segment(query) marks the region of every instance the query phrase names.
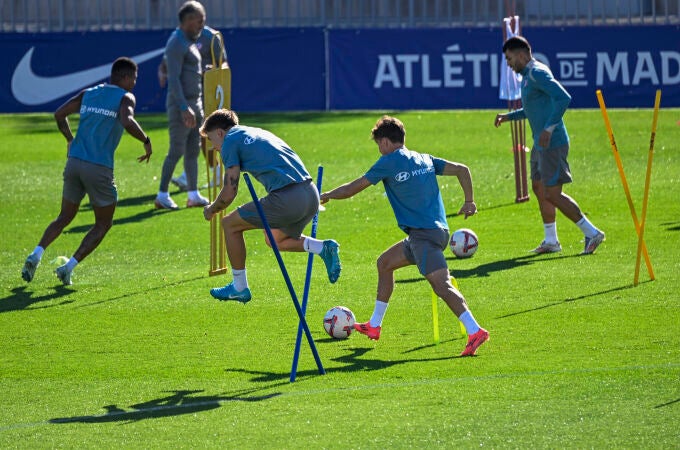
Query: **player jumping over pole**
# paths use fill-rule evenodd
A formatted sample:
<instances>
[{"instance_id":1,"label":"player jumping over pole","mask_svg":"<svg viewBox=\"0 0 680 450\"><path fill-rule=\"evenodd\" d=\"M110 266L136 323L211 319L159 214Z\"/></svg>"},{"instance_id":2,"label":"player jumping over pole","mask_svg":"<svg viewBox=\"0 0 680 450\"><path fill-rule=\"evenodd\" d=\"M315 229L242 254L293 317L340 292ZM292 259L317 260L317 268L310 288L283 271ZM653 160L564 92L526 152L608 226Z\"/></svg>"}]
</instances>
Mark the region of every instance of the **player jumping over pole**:
<instances>
[{"instance_id":1,"label":"player jumping over pole","mask_svg":"<svg viewBox=\"0 0 680 450\"><path fill-rule=\"evenodd\" d=\"M223 187L215 200L204 208L204 218L209 221L216 213L229 207L237 195L241 171L248 172L266 187L267 195L260 202L279 250L291 252L305 252L317 254L324 260L330 282L335 283L340 275L339 244L333 240L320 240L302 235L304 229L318 212L320 203L318 191L299 156L281 139L270 132L262 129L240 125L238 116L233 110L221 109L212 113L205 121L200 130L202 136L207 137L221 156L225 170ZM248 230L265 228L253 201L237 208L222 219L222 226L225 236L228 258L232 267L233 281L224 287L211 289L210 294L218 300L233 300L245 303L252 299L246 275L246 249L243 233ZM266 243L270 245L269 240L265 234Z\"/></svg>"}]
</instances>

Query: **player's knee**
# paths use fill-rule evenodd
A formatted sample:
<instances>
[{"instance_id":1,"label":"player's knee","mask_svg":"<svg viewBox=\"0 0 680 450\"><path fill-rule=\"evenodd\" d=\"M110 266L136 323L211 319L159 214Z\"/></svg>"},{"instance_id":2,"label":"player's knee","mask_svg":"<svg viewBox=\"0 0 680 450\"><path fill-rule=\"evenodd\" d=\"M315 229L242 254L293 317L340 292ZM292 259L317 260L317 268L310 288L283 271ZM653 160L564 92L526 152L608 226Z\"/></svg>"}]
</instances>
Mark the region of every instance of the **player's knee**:
<instances>
[{"instance_id":1,"label":"player's knee","mask_svg":"<svg viewBox=\"0 0 680 450\"><path fill-rule=\"evenodd\" d=\"M385 262L384 263L384 258L381 254L381 256L377 258L376 263L376 268L378 271L379 272L384 270Z\"/></svg>"}]
</instances>

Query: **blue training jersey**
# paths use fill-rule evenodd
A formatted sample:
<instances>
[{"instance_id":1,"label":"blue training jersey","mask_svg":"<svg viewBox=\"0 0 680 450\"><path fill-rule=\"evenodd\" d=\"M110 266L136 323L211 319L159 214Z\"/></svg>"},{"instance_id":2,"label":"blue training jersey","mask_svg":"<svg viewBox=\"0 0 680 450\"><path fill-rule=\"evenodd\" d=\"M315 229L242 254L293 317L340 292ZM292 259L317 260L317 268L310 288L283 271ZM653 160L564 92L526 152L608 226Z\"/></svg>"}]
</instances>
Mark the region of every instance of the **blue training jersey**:
<instances>
[{"instance_id":1,"label":"blue training jersey","mask_svg":"<svg viewBox=\"0 0 680 450\"><path fill-rule=\"evenodd\" d=\"M365 176L372 185L382 181L388 198L393 209L399 227L408 234L411 229L443 229L448 230L444 206L436 175L441 175L446 164L445 160L426 154L422 154L403 147L389 154L382 156L368 171Z\"/></svg>"},{"instance_id":2,"label":"blue training jersey","mask_svg":"<svg viewBox=\"0 0 680 450\"><path fill-rule=\"evenodd\" d=\"M124 129L119 119L119 110L121 101L127 91L117 86L109 84L101 84L86 90L82 98L80 113L80 121L76 135L70 146L69 156L113 169L114 165L114 153L121 139Z\"/></svg>"},{"instance_id":3,"label":"blue training jersey","mask_svg":"<svg viewBox=\"0 0 680 450\"><path fill-rule=\"evenodd\" d=\"M294 183L312 179L299 156L281 139L272 133L259 128L237 125L230 129L224 139L221 152L222 160L226 168L240 166L241 171L249 172L263 185L268 193Z\"/></svg>"},{"instance_id":4,"label":"blue training jersey","mask_svg":"<svg viewBox=\"0 0 680 450\"><path fill-rule=\"evenodd\" d=\"M569 139L565 125L563 121L563 117L571 100L571 96L555 78L548 67L533 58L522 71L521 94L523 108L510 113L508 119L513 120L527 118L531 128L535 147L539 150L544 150L538 144L540 134L546 129L554 127L551 138L550 148L563 146L569 144Z\"/></svg>"}]
</instances>

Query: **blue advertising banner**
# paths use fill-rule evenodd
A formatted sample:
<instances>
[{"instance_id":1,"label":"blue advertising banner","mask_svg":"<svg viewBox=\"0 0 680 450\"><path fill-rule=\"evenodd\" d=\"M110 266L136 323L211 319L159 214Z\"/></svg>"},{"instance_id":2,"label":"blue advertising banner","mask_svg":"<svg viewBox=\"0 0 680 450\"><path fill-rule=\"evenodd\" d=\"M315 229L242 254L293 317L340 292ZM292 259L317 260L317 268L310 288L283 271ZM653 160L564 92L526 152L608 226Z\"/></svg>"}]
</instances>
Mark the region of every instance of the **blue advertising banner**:
<instances>
[{"instance_id":1,"label":"blue advertising banner","mask_svg":"<svg viewBox=\"0 0 680 450\"><path fill-rule=\"evenodd\" d=\"M119 56L131 56L139 65L138 83L133 92L137 100L137 111L159 112L165 110L165 89L160 88L157 77L157 68L161 60L166 42L172 30L132 32L44 33L45 34L0 33L0 46L3 51L3 63L0 67L0 112L53 112L59 105L82 89L108 80L112 62ZM326 106L325 85L325 48L324 31L320 28L297 29L244 29L223 31L232 73L232 107L238 111L320 110Z\"/></svg>"},{"instance_id":2,"label":"blue advertising banner","mask_svg":"<svg viewBox=\"0 0 680 450\"><path fill-rule=\"evenodd\" d=\"M285 111L324 110L326 105L326 74L324 29L320 28L304 28L298 29L283 28L279 29L240 29L223 31L232 72L232 107L237 111Z\"/></svg>"},{"instance_id":3,"label":"blue advertising banner","mask_svg":"<svg viewBox=\"0 0 680 450\"><path fill-rule=\"evenodd\" d=\"M506 64L501 52L502 38L500 29L410 29L406 30L332 30L329 37L330 65L330 109L421 109L494 108L504 103L498 97L501 65ZM602 88L608 105L614 107L652 107L655 89L663 89L664 106L680 106L680 28L676 26L649 26L645 27L613 27L525 28L522 33L531 43L536 57L549 65L555 76L573 96L572 107L597 107L595 91Z\"/></svg>"},{"instance_id":4,"label":"blue advertising banner","mask_svg":"<svg viewBox=\"0 0 680 450\"><path fill-rule=\"evenodd\" d=\"M506 63L501 52L502 36L500 25L493 29L402 29L358 30L311 28L251 29L223 30L232 74L232 105L235 110L245 112L338 109L446 109L499 108L507 104L499 98L500 73ZM655 89L663 89L662 106L680 106L680 26L579 27L559 28L555 27L523 28L522 33L531 43L536 57L550 66L555 76L573 96L571 107L597 107L595 91L602 88L609 107L652 107ZM159 87L156 73L170 30L140 32L48 33L44 34L0 33L4 64L0 65L0 112L24 112L53 111L68 98L82 89L106 80L113 60L119 56L130 56L140 64L138 83L134 91L139 111L165 111L165 90Z\"/></svg>"},{"instance_id":5,"label":"blue advertising banner","mask_svg":"<svg viewBox=\"0 0 680 450\"><path fill-rule=\"evenodd\" d=\"M161 91L156 74L170 30L166 32L106 33L50 33L28 34L22 33L0 34L0 45L2 49L4 64L0 65L0 112L13 112L54 111L63 102L81 90L107 80L110 74L111 63L119 56L129 56L139 64L139 77L134 93L137 99L137 111L164 110L165 94Z\"/></svg>"}]
</instances>

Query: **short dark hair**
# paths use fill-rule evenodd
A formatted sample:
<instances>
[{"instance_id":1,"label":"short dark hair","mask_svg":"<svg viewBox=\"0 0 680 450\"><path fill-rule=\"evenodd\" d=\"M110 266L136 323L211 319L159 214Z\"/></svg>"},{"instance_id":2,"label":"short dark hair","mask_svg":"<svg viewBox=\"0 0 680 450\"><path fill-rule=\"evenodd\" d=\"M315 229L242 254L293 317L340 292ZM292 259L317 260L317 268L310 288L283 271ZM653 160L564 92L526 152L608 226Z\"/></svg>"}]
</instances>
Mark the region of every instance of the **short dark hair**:
<instances>
[{"instance_id":1,"label":"short dark hair","mask_svg":"<svg viewBox=\"0 0 680 450\"><path fill-rule=\"evenodd\" d=\"M205 15L205 9L201 3L197 1L192 0L184 3L179 9L178 14L179 22L183 23L186 17L190 15L199 13L200 14Z\"/></svg>"},{"instance_id":2,"label":"short dark hair","mask_svg":"<svg viewBox=\"0 0 680 450\"><path fill-rule=\"evenodd\" d=\"M219 129L226 130L234 126L239 124L239 120L238 116L234 111L227 109L219 109L210 114L205 120L200 129L200 134L205 137L207 133Z\"/></svg>"},{"instance_id":3,"label":"short dark hair","mask_svg":"<svg viewBox=\"0 0 680 450\"><path fill-rule=\"evenodd\" d=\"M137 73L138 67L136 63L131 59L127 57L118 57L114 62L111 69L111 82L113 83L117 82L121 80L125 77L133 77Z\"/></svg>"},{"instance_id":4,"label":"short dark hair","mask_svg":"<svg viewBox=\"0 0 680 450\"><path fill-rule=\"evenodd\" d=\"M385 115L377 121L371 132L372 137L375 141L382 138L386 138L395 143L404 143L406 133L405 130L404 125L399 119Z\"/></svg>"},{"instance_id":5,"label":"short dark hair","mask_svg":"<svg viewBox=\"0 0 680 450\"><path fill-rule=\"evenodd\" d=\"M504 54L506 50L514 51L515 50L524 50L530 53L531 51L531 47L527 39L523 37L519 36L513 36L505 41L502 50Z\"/></svg>"}]
</instances>

